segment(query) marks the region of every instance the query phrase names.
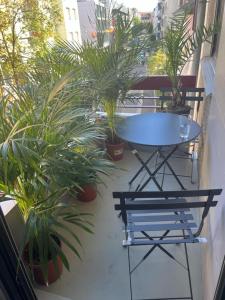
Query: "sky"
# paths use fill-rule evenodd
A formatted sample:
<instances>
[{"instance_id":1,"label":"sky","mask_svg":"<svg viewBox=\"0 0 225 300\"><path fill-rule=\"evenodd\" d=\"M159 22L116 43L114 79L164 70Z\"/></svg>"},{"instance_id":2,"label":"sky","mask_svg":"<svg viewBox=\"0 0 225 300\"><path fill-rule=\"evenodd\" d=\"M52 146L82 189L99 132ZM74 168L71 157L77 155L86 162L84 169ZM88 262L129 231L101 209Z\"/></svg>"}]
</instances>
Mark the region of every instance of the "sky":
<instances>
[{"instance_id":1,"label":"sky","mask_svg":"<svg viewBox=\"0 0 225 300\"><path fill-rule=\"evenodd\" d=\"M132 8L134 7L138 9L138 11L145 12L153 11L158 1L159 0L117 0L118 3L120 3L124 4L124 6Z\"/></svg>"}]
</instances>

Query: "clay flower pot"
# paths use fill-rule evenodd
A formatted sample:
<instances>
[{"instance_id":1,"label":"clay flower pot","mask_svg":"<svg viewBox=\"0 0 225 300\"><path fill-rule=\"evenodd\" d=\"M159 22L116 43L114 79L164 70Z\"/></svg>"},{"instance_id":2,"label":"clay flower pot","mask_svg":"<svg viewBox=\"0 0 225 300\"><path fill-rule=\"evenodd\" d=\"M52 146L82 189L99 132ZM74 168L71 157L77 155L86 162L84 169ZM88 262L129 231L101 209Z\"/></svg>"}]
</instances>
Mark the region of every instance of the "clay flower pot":
<instances>
[{"instance_id":1,"label":"clay flower pot","mask_svg":"<svg viewBox=\"0 0 225 300\"><path fill-rule=\"evenodd\" d=\"M81 188L83 189L78 192L78 194L77 199L82 202L90 202L94 200L95 200L95 199L97 195L96 187L95 186L91 184L88 184L84 186Z\"/></svg>"},{"instance_id":2,"label":"clay flower pot","mask_svg":"<svg viewBox=\"0 0 225 300\"><path fill-rule=\"evenodd\" d=\"M50 284L56 281L61 275L63 270L63 266L61 258L58 255L57 258L58 270L56 269L54 265L53 260L50 260L48 263L48 275L47 284ZM32 265L29 265L33 272L35 281L39 284L42 285L46 285L46 282L41 268L40 265L36 264Z\"/></svg>"},{"instance_id":3,"label":"clay flower pot","mask_svg":"<svg viewBox=\"0 0 225 300\"><path fill-rule=\"evenodd\" d=\"M53 259L50 259L48 262L48 279L46 280L43 273L42 269L39 263L37 262L30 263L29 261L28 246L29 245L27 245L24 250L23 255L23 259L25 263L30 269L31 270L34 277L35 282L39 284L40 285L48 285L56 281L61 275L63 270L63 266L62 261L59 255L57 255L57 262L58 268L56 268L54 264ZM56 238L55 238L57 242L60 246L61 248L61 244L60 241Z\"/></svg>"},{"instance_id":4,"label":"clay flower pot","mask_svg":"<svg viewBox=\"0 0 225 300\"><path fill-rule=\"evenodd\" d=\"M123 158L124 150L125 145L124 142L116 143L118 144L113 144L106 142L106 147L108 155L113 161L118 161L122 159Z\"/></svg>"}]
</instances>

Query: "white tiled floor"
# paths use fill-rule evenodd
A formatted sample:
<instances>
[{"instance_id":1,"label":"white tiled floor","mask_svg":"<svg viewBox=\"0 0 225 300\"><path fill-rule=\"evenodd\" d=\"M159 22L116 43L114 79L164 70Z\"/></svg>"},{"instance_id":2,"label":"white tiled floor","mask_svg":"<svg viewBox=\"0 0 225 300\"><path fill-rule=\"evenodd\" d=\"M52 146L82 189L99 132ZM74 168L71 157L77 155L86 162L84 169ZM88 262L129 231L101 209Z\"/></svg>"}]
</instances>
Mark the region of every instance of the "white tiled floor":
<instances>
[{"instance_id":1,"label":"white tiled floor","mask_svg":"<svg viewBox=\"0 0 225 300\"><path fill-rule=\"evenodd\" d=\"M94 202L87 204L81 204L81 209L86 212L90 212L94 214L93 221L95 225L95 235L82 234L82 239L84 248L83 255L83 261L79 261L71 252L67 251L71 270L69 273L65 269L61 279L50 286L43 289L50 293L52 293L75 300L130 300L130 294L128 270L128 260L127 249L121 246L121 242L123 238L122 223L114 209L115 200L112 199L112 191L119 191L128 190L128 180L139 166L139 164L134 156L128 150L123 160L115 164L119 167L111 177L105 179L105 186L100 186L99 189L100 194ZM132 278L133 294L133 299L169 297L185 297L189 296L187 272L179 265L174 262L160 250L156 250L133 274ZM191 269L191 274L193 286L194 300L202 300L201 291L201 259L200 255L202 245L188 245L188 247ZM171 159L171 163L178 173L187 174L190 170L190 161L187 160ZM143 247L134 247L130 249L131 262L133 266L146 252L148 248ZM165 247L172 252L174 256L184 262L184 245L178 246L173 245ZM176 182L171 176L167 176L165 180L165 184L164 188L169 190L178 189ZM183 181L187 188L192 189L196 187L190 183L190 179L185 178ZM152 183L148 188L155 189ZM141 153L146 157L147 153Z\"/></svg>"}]
</instances>

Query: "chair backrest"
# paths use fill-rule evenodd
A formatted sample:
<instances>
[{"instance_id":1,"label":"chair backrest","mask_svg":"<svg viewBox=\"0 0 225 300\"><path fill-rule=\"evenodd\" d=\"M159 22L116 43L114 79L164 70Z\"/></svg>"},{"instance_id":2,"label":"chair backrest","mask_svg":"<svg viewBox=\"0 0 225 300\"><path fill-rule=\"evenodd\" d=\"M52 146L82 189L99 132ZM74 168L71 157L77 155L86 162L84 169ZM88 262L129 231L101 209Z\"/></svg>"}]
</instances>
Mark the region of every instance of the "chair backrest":
<instances>
[{"instance_id":1,"label":"chair backrest","mask_svg":"<svg viewBox=\"0 0 225 300\"><path fill-rule=\"evenodd\" d=\"M194 234L195 237L199 236L203 227L205 219L209 211L210 207L214 207L217 205L217 201L214 201L214 196L221 195L222 189L209 189L205 190L188 190L174 191L152 192L113 192L113 198L120 198L120 203L115 205L115 210L120 210L126 228L128 214L133 211L138 212L150 211L158 213L165 211L176 212L198 208L203 208L202 216L200 224L197 230ZM190 199L196 197L206 197L206 200L203 201Z\"/></svg>"},{"instance_id":2,"label":"chair backrest","mask_svg":"<svg viewBox=\"0 0 225 300\"><path fill-rule=\"evenodd\" d=\"M196 102L198 103L197 110L197 111L199 110L200 102L204 100L204 98L202 95L203 91L204 93L204 88L180 88L181 99L184 103L187 101ZM161 101L161 109L165 108L164 107L164 102L167 101L172 101L172 89L171 87L169 88L161 88L160 91L162 94L163 95L159 96L159 100ZM191 92L191 96L190 94Z\"/></svg>"},{"instance_id":3,"label":"chair backrest","mask_svg":"<svg viewBox=\"0 0 225 300\"><path fill-rule=\"evenodd\" d=\"M204 93L204 88L180 88L181 98L182 100L187 101L194 101L199 102L204 100L204 98L202 95L203 91ZM162 101L168 101L172 100L172 94L171 96L172 90L172 88L161 88L160 91L163 94L158 98ZM188 93L192 93L194 95L187 95ZM170 95L167 94L169 93Z\"/></svg>"}]
</instances>

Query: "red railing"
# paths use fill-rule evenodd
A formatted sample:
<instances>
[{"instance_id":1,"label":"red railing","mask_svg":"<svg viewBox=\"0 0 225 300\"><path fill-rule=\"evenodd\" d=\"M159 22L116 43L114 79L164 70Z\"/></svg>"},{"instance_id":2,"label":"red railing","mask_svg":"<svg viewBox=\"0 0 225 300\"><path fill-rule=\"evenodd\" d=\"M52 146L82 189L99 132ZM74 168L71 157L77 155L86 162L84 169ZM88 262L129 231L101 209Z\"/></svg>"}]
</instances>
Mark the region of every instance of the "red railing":
<instances>
[{"instance_id":1,"label":"red railing","mask_svg":"<svg viewBox=\"0 0 225 300\"><path fill-rule=\"evenodd\" d=\"M133 86L131 89L132 90L159 90L162 88L166 88L171 87L171 83L168 77L169 76L162 75L159 75L155 76L148 76L144 78ZM181 76L181 83L182 87L191 88L197 87L196 86L196 76L192 75L188 76Z\"/></svg>"}]
</instances>

